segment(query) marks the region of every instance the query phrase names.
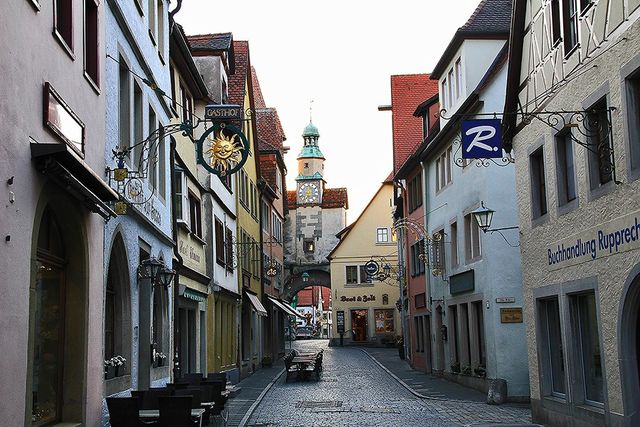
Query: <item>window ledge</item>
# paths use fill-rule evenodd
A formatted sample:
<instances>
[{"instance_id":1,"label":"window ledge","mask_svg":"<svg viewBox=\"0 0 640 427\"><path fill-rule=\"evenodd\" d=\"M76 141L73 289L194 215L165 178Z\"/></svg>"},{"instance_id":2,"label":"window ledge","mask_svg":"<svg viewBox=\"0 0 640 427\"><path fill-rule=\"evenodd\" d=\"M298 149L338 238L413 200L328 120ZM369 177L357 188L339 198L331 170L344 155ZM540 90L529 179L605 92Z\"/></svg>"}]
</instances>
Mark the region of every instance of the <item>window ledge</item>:
<instances>
[{"instance_id":1,"label":"window ledge","mask_svg":"<svg viewBox=\"0 0 640 427\"><path fill-rule=\"evenodd\" d=\"M54 37L62 48L67 54L71 59L73 61L75 61L75 55L72 48L69 46L54 26L53 33Z\"/></svg>"},{"instance_id":2,"label":"window ledge","mask_svg":"<svg viewBox=\"0 0 640 427\"><path fill-rule=\"evenodd\" d=\"M594 201L612 192L616 187L616 183L612 180L591 190L590 188L589 195L589 201Z\"/></svg>"},{"instance_id":3,"label":"window ledge","mask_svg":"<svg viewBox=\"0 0 640 427\"><path fill-rule=\"evenodd\" d=\"M191 233L191 230L188 223L186 221L179 219L177 221L178 228L179 227L185 230L190 233Z\"/></svg>"},{"instance_id":4,"label":"window ledge","mask_svg":"<svg viewBox=\"0 0 640 427\"><path fill-rule=\"evenodd\" d=\"M150 28L149 30L148 28L148 33L154 47L157 46L156 40L154 35Z\"/></svg>"},{"instance_id":5,"label":"window ledge","mask_svg":"<svg viewBox=\"0 0 640 427\"><path fill-rule=\"evenodd\" d=\"M203 238L192 232L190 234L192 238L199 242L204 246L208 245L207 244L205 240Z\"/></svg>"},{"instance_id":6,"label":"window ledge","mask_svg":"<svg viewBox=\"0 0 640 427\"><path fill-rule=\"evenodd\" d=\"M90 77L86 71L84 71L83 75L85 76L84 77L87 81L96 94L96 95L100 95L101 93L100 89L97 83Z\"/></svg>"},{"instance_id":7,"label":"window ledge","mask_svg":"<svg viewBox=\"0 0 640 427\"><path fill-rule=\"evenodd\" d=\"M587 403L582 403L584 404L579 404L575 407L586 412L591 413L594 415L599 415L603 416L605 413L604 409L598 406L586 404Z\"/></svg>"},{"instance_id":8,"label":"window ledge","mask_svg":"<svg viewBox=\"0 0 640 427\"><path fill-rule=\"evenodd\" d=\"M580 47L580 43L576 43L564 56L564 62L567 62L572 55L577 51L578 51Z\"/></svg>"},{"instance_id":9,"label":"window ledge","mask_svg":"<svg viewBox=\"0 0 640 427\"><path fill-rule=\"evenodd\" d=\"M560 216L567 214L571 212L579 207L579 199L577 196L576 198L563 204L558 206L557 209L557 215Z\"/></svg>"},{"instance_id":10,"label":"window ledge","mask_svg":"<svg viewBox=\"0 0 640 427\"><path fill-rule=\"evenodd\" d=\"M543 225L549 222L549 214L547 211L547 213L532 219L531 222L531 227L532 229Z\"/></svg>"}]
</instances>

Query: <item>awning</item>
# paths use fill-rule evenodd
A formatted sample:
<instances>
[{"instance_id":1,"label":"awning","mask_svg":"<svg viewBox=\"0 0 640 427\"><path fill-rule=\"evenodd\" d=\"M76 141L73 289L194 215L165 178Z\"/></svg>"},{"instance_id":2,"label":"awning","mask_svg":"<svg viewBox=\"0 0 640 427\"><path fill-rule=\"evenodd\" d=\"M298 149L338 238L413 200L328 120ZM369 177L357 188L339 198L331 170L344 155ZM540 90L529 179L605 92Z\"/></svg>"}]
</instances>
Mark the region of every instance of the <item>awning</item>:
<instances>
[{"instance_id":1,"label":"awning","mask_svg":"<svg viewBox=\"0 0 640 427\"><path fill-rule=\"evenodd\" d=\"M280 301L271 297L267 297L273 304L279 308L287 315L291 315L296 316L301 318L305 318L289 305L287 303L283 302Z\"/></svg>"},{"instance_id":2,"label":"awning","mask_svg":"<svg viewBox=\"0 0 640 427\"><path fill-rule=\"evenodd\" d=\"M119 200L119 195L101 179L75 151L65 143L53 142L46 142L40 143L32 141L30 145L32 158L36 161L37 169L46 174L65 188L75 197L85 203L90 210L101 215L106 219L117 216L107 203Z\"/></svg>"},{"instance_id":3,"label":"awning","mask_svg":"<svg viewBox=\"0 0 640 427\"><path fill-rule=\"evenodd\" d=\"M207 301L207 294L205 294L196 290L185 287L185 288L182 294L182 297L198 302L203 302Z\"/></svg>"},{"instance_id":4,"label":"awning","mask_svg":"<svg viewBox=\"0 0 640 427\"><path fill-rule=\"evenodd\" d=\"M249 299L251 303L256 311L258 315L265 316L267 316L267 312L265 308L260 301L256 295L249 293L245 291L245 294Z\"/></svg>"}]
</instances>

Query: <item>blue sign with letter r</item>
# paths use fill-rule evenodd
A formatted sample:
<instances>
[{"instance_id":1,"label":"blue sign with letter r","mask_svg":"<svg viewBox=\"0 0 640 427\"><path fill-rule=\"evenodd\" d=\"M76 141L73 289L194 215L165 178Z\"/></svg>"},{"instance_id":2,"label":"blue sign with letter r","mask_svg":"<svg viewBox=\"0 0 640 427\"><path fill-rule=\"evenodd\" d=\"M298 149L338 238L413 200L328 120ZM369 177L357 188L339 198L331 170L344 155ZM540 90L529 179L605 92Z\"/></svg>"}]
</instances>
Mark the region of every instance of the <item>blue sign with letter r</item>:
<instances>
[{"instance_id":1,"label":"blue sign with letter r","mask_svg":"<svg viewBox=\"0 0 640 427\"><path fill-rule=\"evenodd\" d=\"M468 159L489 158L499 158L503 157L502 148L501 125L501 120L497 119L482 119L478 120L468 120L462 122L462 158Z\"/></svg>"}]
</instances>

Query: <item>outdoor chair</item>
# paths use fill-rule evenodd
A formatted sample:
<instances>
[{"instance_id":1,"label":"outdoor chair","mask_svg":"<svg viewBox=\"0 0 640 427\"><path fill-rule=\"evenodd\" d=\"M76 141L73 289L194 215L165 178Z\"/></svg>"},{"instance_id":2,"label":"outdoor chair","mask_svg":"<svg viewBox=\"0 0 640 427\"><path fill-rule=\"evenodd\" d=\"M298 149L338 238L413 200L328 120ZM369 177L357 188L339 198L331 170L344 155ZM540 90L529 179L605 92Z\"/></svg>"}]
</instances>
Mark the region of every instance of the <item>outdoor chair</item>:
<instances>
[{"instance_id":1,"label":"outdoor chair","mask_svg":"<svg viewBox=\"0 0 640 427\"><path fill-rule=\"evenodd\" d=\"M227 376L226 372L220 372L218 373L208 373L207 376L207 380L222 380L226 386L227 380Z\"/></svg>"},{"instance_id":2,"label":"outdoor chair","mask_svg":"<svg viewBox=\"0 0 640 427\"><path fill-rule=\"evenodd\" d=\"M219 379L217 380L210 380L204 381L199 385L203 388L206 388L205 394L214 404L213 408L211 408L210 413L214 418L215 424L218 425L218 421L220 421L226 426L228 419L228 407L224 407L229 396L225 393L226 383ZM204 396L202 401L206 401Z\"/></svg>"},{"instance_id":3,"label":"outdoor chair","mask_svg":"<svg viewBox=\"0 0 640 427\"><path fill-rule=\"evenodd\" d=\"M187 381L188 383L196 385L200 383L203 379L203 377L202 373L188 373L184 374L183 379Z\"/></svg>"},{"instance_id":4,"label":"outdoor chair","mask_svg":"<svg viewBox=\"0 0 640 427\"><path fill-rule=\"evenodd\" d=\"M139 427L139 405L138 398L134 397L107 397L106 399L109 415L109 419L111 427Z\"/></svg>"},{"instance_id":5,"label":"outdoor chair","mask_svg":"<svg viewBox=\"0 0 640 427\"><path fill-rule=\"evenodd\" d=\"M173 390L169 388L152 388L148 390L137 391L135 390L131 392L133 396L138 398L139 405L139 409L159 409L159 397L171 396L173 394Z\"/></svg>"},{"instance_id":6,"label":"outdoor chair","mask_svg":"<svg viewBox=\"0 0 640 427\"><path fill-rule=\"evenodd\" d=\"M292 352L284 358L284 360L286 371L286 375L285 382L288 382L289 376L295 373L297 376L298 372L298 367L292 364L293 356L294 358L293 352Z\"/></svg>"},{"instance_id":7,"label":"outdoor chair","mask_svg":"<svg viewBox=\"0 0 640 427\"><path fill-rule=\"evenodd\" d=\"M159 398L159 420L158 425L161 427L172 427L189 426L193 424L191 415L192 401L192 396L165 396Z\"/></svg>"}]
</instances>

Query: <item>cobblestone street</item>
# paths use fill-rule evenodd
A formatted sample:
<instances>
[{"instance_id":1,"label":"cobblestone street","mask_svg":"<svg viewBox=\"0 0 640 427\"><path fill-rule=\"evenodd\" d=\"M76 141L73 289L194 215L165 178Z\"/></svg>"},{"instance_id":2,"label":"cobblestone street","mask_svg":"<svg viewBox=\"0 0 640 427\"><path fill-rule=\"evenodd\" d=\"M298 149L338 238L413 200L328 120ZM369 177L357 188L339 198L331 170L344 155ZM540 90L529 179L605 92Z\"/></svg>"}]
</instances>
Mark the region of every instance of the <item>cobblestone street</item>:
<instances>
[{"instance_id":1,"label":"cobblestone street","mask_svg":"<svg viewBox=\"0 0 640 427\"><path fill-rule=\"evenodd\" d=\"M337 425L360 426L447 426L499 424L521 425L531 423L530 410L523 406L491 406L484 403L449 399L422 399L415 396L399 383L360 349L351 347L337 348L327 348L327 341L296 341L293 347L305 351L324 348L323 372L320 381L311 380L300 382L293 378L286 382L283 374L266 394L249 419L248 425L257 426L332 426Z\"/></svg>"}]
</instances>

